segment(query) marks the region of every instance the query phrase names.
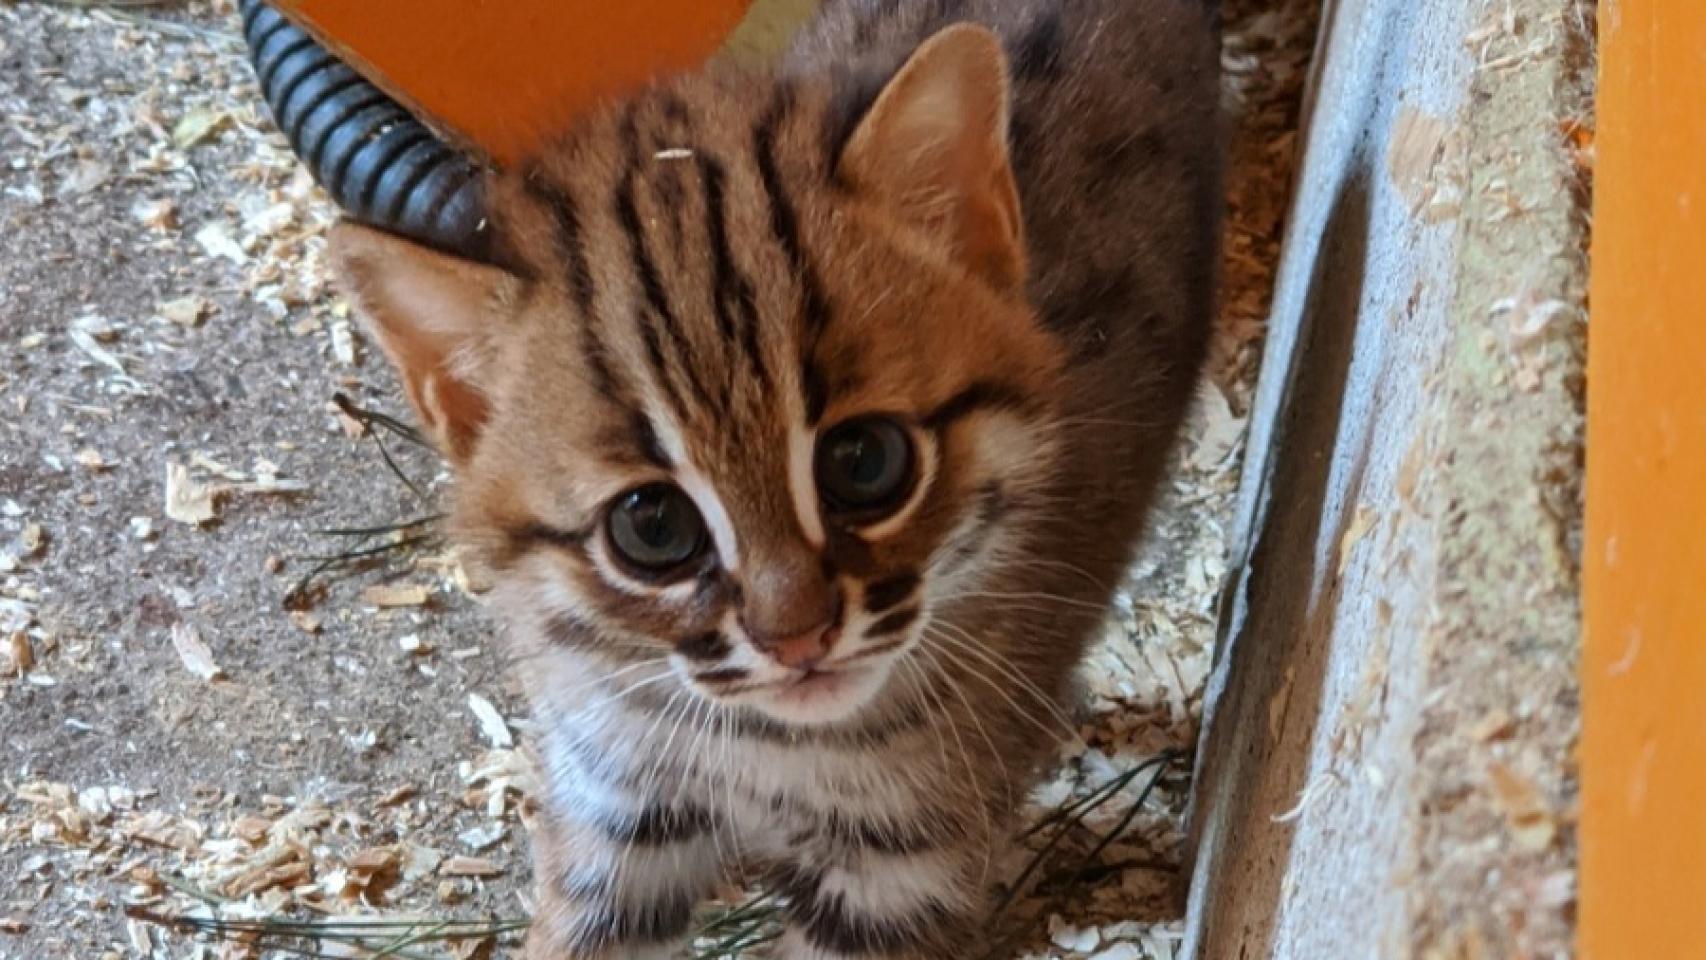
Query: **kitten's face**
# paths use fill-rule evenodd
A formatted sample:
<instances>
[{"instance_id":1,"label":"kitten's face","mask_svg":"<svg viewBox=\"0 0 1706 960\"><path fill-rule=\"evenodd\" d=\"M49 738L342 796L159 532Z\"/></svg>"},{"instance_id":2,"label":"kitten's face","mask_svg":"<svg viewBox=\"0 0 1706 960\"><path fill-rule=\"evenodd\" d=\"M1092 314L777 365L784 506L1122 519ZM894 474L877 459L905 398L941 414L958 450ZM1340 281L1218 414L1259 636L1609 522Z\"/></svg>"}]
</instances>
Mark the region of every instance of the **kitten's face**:
<instances>
[{"instance_id":1,"label":"kitten's face","mask_svg":"<svg viewBox=\"0 0 1706 960\"><path fill-rule=\"evenodd\" d=\"M561 150L495 185L495 219L525 277L488 277L468 308L483 315L479 330L433 341L442 326L413 320L408 342L387 331L378 293L363 298L418 407L459 463L458 527L487 549L509 615L615 671L642 663L668 663L683 688L716 704L749 707L788 724L824 724L852 717L904 674L980 641L956 634L936 616L973 596L1023 545L1036 500L1056 469L1053 418L1062 356L1022 299L1023 255L1004 143L1004 85L997 50L974 37L904 68L845 142L823 143L828 97L789 89L758 105L719 88L670 90L586 124ZM431 309L450 310L432 265L397 289ZM345 273L363 287L361 256L344 251Z\"/></svg>"},{"instance_id":2,"label":"kitten's face","mask_svg":"<svg viewBox=\"0 0 1706 960\"><path fill-rule=\"evenodd\" d=\"M673 289L671 311L684 334L686 364L665 332L663 373L651 362L640 304L613 305L595 323L615 387L586 375L585 339L573 305L544 290L536 293L497 369L503 371L485 440L464 475L462 526L506 545L505 602L549 623L560 642L594 649L614 667L663 656L690 690L718 703L747 705L781 721L806 724L846 719L883 690L906 657L958 656L967 639L932 624L932 615L977 589L1023 541L1031 503L1054 469L1050 390L1056 355L1022 303L885 235L880 223L849 210L824 245L823 295L831 310L812 350L804 350L789 289L755 295L759 335L756 352L720 341L712 304L693 300L690 282ZM612 257L608 287L621 288L627 258Z\"/></svg>"}]
</instances>

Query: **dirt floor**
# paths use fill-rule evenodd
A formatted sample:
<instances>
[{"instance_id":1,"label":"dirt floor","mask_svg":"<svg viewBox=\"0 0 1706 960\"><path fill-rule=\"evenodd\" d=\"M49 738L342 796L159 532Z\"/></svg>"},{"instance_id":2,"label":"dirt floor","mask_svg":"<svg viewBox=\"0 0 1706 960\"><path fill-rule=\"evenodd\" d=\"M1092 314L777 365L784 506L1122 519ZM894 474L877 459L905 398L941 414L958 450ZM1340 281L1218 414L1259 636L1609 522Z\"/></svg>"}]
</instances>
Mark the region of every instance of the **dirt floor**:
<instances>
[{"instance_id":1,"label":"dirt floor","mask_svg":"<svg viewBox=\"0 0 1706 960\"><path fill-rule=\"evenodd\" d=\"M381 431L409 487L387 465L377 440L333 400L401 415L392 380L324 283L320 237L335 215L271 127L243 55L230 0L91 6L0 2L0 680L0 959L285 955L284 948L355 957L332 937L294 943L200 939L158 921L175 917L523 917L527 909L525 721L491 625L430 525L358 536L327 533L431 517L445 478L433 456ZM1061 843L1083 849L1117 825L1145 782L1134 766L1165 748L1193 745L1225 553L1224 532L1293 160L1292 131L1314 25L1308 2L1228 3L1227 106L1237 120L1224 319L1212 384L1183 450L1170 504L1091 668L1096 694L1081 743L1037 797L1038 813L1129 780ZM1015 910L1036 954L1122 960L1173 957L1181 911L1175 897L1186 767L1165 778L1092 875L1036 894ZM414 946L404 956L502 955L515 936L491 930L458 942ZM291 596L317 556L383 548L362 566L334 569Z\"/></svg>"}]
</instances>

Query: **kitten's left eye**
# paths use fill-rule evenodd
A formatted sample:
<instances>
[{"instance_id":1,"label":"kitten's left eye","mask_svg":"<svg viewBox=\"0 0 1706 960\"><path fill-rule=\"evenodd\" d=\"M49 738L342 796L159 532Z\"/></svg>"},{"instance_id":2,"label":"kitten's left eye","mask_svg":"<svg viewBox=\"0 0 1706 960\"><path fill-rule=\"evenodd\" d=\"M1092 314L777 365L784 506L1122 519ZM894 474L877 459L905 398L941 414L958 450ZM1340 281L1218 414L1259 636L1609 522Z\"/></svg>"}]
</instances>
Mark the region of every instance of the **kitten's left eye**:
<instances>
[{"instance_id":1,"label":"kitten's left eye","mask_svg":"<svg viewBox=\"0 0 1706 960\"><path fill-rule=\"evenodd\" d=\"M889 511L899 506L911 490L915 474L913 448L907 432L899 423L885 417L863 417L839 424L825 433L818 442L815 455L815 478L820 494L829 508L837 512L871 514Z\"/></svg>"}]
</instances>

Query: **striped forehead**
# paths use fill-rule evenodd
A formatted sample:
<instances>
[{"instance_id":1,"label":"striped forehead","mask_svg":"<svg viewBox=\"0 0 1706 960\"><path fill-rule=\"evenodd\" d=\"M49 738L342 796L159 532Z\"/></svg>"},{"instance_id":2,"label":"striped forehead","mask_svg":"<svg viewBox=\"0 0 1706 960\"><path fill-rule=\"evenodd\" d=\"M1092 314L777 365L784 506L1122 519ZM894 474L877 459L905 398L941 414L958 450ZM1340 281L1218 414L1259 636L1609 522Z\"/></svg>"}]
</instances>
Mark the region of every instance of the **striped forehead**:
<instances>
[{"instance_id":1,"label":"striped forehead","mask_svg":"<svg viewBox=\"0 0 1706 960\"><path fill-rule=\"evenodd\" d=\"M812 354L832 311L805 236L827 181L817 126L784 86L769 102L689 102L687 94L661 91L602 117L506 183L514 237L509 239L537 282L562 290L573 317L565 327L593 392L618 411L617 420L641 458L701 488L730 503L773 498L791 515L803 515L801 497L791 492L800 442L824 410L825 379Z\"/></svg>"},{"instance_id":2,"label":"striped forehead","mask_svg":"<svg viewBox=\"0 0 1706 960\"><path fill-rule=\"evenodd\" d=\"M825 184L821 151L785 143L813 124L793 118L793 99L785 90L758 112L721 99L691 107L681 95L665 91L613 112L535 162L518 180L525 210L515 219L531 222L518 252L543 282L566 285L576 308L587 360L607 396L617 385L612 363L645 380L684 425L701 418L726 423L743 399L802 399L809 419L821 406L821 376L809 368L812 349L831 312L803 237L802 203L810 209Z\"/></svg>"}]
</instances>

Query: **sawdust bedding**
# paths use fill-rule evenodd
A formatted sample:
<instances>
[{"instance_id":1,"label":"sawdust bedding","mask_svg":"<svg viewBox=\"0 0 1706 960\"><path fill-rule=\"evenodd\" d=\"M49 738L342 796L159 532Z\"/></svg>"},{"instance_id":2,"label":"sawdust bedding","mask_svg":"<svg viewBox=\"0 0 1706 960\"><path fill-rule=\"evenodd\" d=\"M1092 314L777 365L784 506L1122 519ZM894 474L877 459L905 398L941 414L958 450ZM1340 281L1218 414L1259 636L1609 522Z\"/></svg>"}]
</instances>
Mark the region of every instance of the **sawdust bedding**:
<instances>
[{"instance_id":1,"label":"sawdust bedding","mask_svg":"<svg viewBox=\"0 0 1706 960\"><path fill-rule=\"evenodd\" d=\"M525 835L535 775L520 742L527 729L469 582L430 524L440 477L434 460L364 410L398 410L384 375L326 281L321 236L336 214L272 128L243 59L231 1L0 6L0 331L7 353L0 377L0 759L0 958L366 956L383 943L408 958L504 955L527 911ZM1315 24L1308 2L1228 3L1225 100L1235 121L1222 315L1210 374L1146 555L1133 572L1088 668L1092 696L1076 739L1033 801L1038 826L1007 868L1036 882L1009 910L1013 954L1122 960L1173 958L1178 947L1187 761L1150 762L1194 745L1243 437L1292 170L1299 99ZM708 932L702 956L762 940L765 919L759 903ZM302 556L357 554L327 566Z\"/></svg>"}]
</instances>

